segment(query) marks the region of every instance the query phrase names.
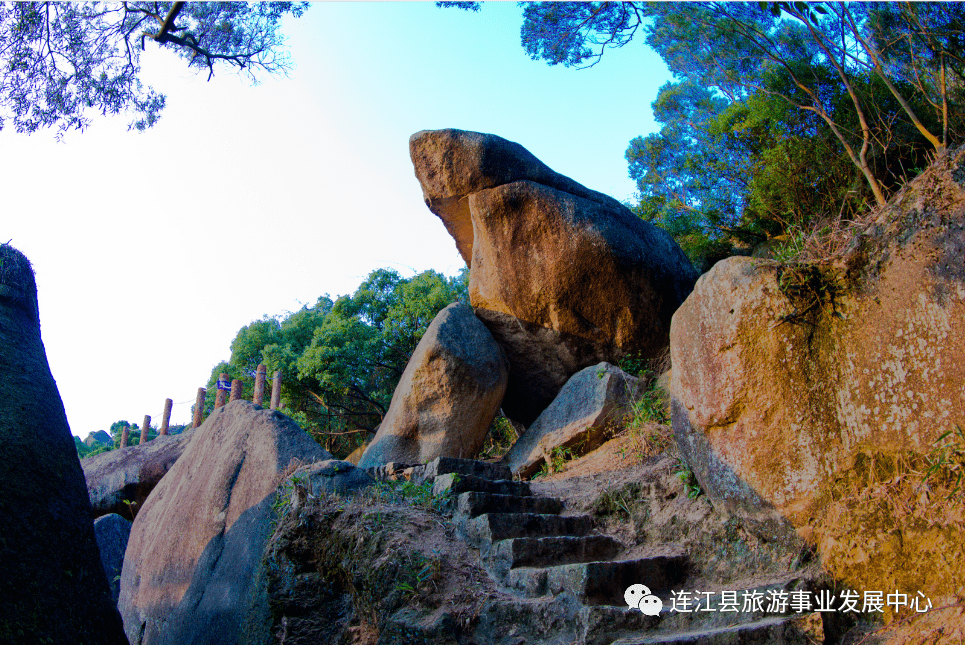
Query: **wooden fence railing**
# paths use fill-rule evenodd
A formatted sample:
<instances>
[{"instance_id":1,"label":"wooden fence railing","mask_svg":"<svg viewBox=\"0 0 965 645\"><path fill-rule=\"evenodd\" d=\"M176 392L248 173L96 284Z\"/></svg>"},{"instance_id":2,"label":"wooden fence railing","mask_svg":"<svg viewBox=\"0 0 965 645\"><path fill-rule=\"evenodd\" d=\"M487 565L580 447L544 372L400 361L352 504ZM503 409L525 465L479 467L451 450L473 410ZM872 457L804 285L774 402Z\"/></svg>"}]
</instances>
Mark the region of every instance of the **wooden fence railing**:
<instances>
[{"instance_id":1,"label":"wooden fence railing","mask_svg":"<svg viewBox=\"0 0 965 645\"><path fill-rule=\"evenodd\" d=\"M230 376L226 373L219 374L215 403L215 409L223 406L226 402L226 396L230 402L243 397L243 382L238 379L229 380ZM256 370L253 397L253 403L263 406L267 367L261 363ZM198 427L202 423L207 391L204 387L198 389L194 410L193 423L192 427ZM275 371L272 380L270 402L270 409L274 410L280 407L281 371ZM173 404L173 399L167 398L165 403L162 421L157 437L168 435L168 431ZM150 441L150 431L151 415L145 415L141 428L140 444ZM130 427L125 427L122 432L120 448L128 447Z\"/></svg>"}]
</instances>

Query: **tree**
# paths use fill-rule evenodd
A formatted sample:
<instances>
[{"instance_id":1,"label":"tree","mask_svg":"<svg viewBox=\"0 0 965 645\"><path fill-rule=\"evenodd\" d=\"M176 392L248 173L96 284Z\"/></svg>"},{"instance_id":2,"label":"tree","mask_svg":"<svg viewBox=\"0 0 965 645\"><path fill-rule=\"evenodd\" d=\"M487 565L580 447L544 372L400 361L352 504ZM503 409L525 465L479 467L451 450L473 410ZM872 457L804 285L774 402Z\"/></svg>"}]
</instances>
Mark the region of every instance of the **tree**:
<instances>
[{"instance_id":1,"label":"tree","mask_svg":"<svg viewBox=\"0 0 965 645\"><path fill-rule=\"evenodd\" d=\"M256 82L258 72L277 73L289 69L288 57L281 51L283 40L277 29L282 15L300 16L309 3L149 2L101 3L18 2L0 4L0 60L4 65L0 89L0 129L11 119L17 132L31 133L41 128L56 127L58 137L70 128L83 129L91 122L91 111L104 115L131 112L135 117L128 127L141 131L155 125L165 104L165 97L140 81L140 58L148 40L173 51L186 60L191 68L208 71L209 81L217 67L233 67Z\"/></svg>"},{"instance_id":2,"label":"tree","mask_svg":"<svg viewBox=\"0 0 965 645\"><path fill-rule=\"evenodd\" d=\"M311 307L305 307L281 319L267 317L243 327L232 342L230 360L214 367L209 384L209 393L220 372L226 372L246 383L246 390L250 392L256 367L263 362L270 372L280 370L284 373L282 399L286 411L333 453L345 455L357 445L362 437L376 428L386 413L394 390L413 351L438 311L454 301L468 301L466 270L459 277L448 278L434 271L427 271L410 278L403 278L394 270L380 269L371 273L352 295L332 299L324 295Z\"/></svg>"},{"instance_id":3,"label":"tree","mask_svg":"<svg viewBox=\"0 0 965 645\"><path fill-rule=\"evenodd\" d=\"M640 33L665 61L677 80L662 89L653 106L661 132L632 140L626 155L641 194L637 214L668 229L702 267L755 241L811 227L816 229L854 215L869 204L880 205L947 146L965 141L965 120L960 109L965 94L965 7L959 3L729 3L725 2L663 3L525 3L521 45L533 59L580 68L596 65L608 48L626 46ZM473 9L479 3L441 3Z\"/></svg>"}]
</instances>

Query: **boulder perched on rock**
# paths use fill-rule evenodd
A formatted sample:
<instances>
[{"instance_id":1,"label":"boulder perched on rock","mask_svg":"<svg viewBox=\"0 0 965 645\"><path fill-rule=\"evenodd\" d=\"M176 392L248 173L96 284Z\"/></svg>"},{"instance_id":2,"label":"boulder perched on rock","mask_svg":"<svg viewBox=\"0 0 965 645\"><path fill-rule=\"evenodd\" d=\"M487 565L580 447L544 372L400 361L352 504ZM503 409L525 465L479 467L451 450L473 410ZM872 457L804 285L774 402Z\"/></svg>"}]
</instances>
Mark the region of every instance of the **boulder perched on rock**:
<instances>
[{"instance_id":1,"label":"boulder perched on rock","mask_svg":"<svg viewBox=\"0 0 965 645\"><path fill-rule=\"evenodd\" d=\"M549 169L523 147L496 136L457 130L416 132L410 139L410 154L429 209L441 218L470 268L470 302L505 351L512 367L503 410L509 417L528 425L547 407L570 376L585 367L604 361L616 363L629 353L643 358L654 357L667 347L671 316L691 291L698 273L668 233L634 216L625 206Z\"/></svg>"},{"instance_id":2,"label":"boulder perched on rock","mask_svg":"<svg viewBox=\"0 0 965 645\"><path fill-rule=\"evenodd\" d=\"M719 263L699 280L693 293L675 315L671 332L673 427L682 455L716 505L749 520L764 536L794 538L796 534L817 545L823 562L831 574L858 588L921 590L934 598L958 593L965 572L961 504L938 496L944 475L940 467L923 483L923 473L963 439L955 434L965 414L965 149L943 157L896 196L888 206L858 232L842 256L826 264L786 264L749 258L731 258Z\"/></svg>"},{"instance_id":3,"label":"boulder perched on rock","mask_svg":"<svg viewBox=\"0 0 965 645\"><path fill-rule=\"evenodd\" d=\"M0 554L4 566L0 579L0 643L106 644L125 643L120 618L113 604L96 543L91 509L76 449L57 387L51 374L41 336L36 286L29 260L7 244L0 245L0 383Z\"/></svg>"},{"instance_id":4,"label":"boulder perched on rock","mask_svg":"<svg viewBox=\"0 0 965 645\"><path fill-rule=\"evenodd\" d=\"M120 586L120 578L125 554L132 526L132 522L117 514L111 513L97 518L94 522L95 535L104 571L110 586L112 599L115 605L118 599Z\"/></svg>"},{"instance_id":5,"label":"boulder perched on rock","mask_svg":"<svg viewBox=\"0 0 965 645\"><path fill-rule=\"evenodd\" d=\"M88 433L88 437L83 440L84 444L89 447L108 445L112 444L113 440L110 434L102 430Z\"/></svg>"},{"instance_id":6,"label":"boulder perched on rock","mask_svg":"<svg viewBox=\"0 0 965 645\"><path fill-rule=\"evenodd\" d=\"M483 445L490 425L498 411L505 392L509 367L505 355L488 330L465 304L453 303L438 313L414 351L395 390L389 409L376 435L359 461L359 468L371 468L391 462L425 463L437 457L474 458Z\"/></svg>"},{"instance_id":7,"label":"boulder perched on rock","mask_svg":"<svg viewBox=\"0 0 965 645\"><path fill-rule=\"evenodd\" d=\"M555 449L569 449L575 457L593 450L604 442L607 429L611 429L622 420L634 399L639 379L627 374L617 367L604 362L597 365L585 368L571 377L551 404L520 437L503 459L513 473L523 477L531 476L545 463L552 463L551 457Z\"/></svg>"},{"instance_id":8,"label":"boulder perched on rock","mask_svg":"<svg viewBox=\"0 0 965 645\"><path fill-rule=\"evenodd\" d=\"M95 518L112 512L133 519L153 489L181 455L194 434L193 429L177 435L161 436L145 444L118 449L92 456L81 461Z\"/></svg>"},{"instance_id":9,"label":"boulder perched on rock","mask_svg":"<svg viewBox=\"0 0 965 645\"><path fill-rule=\"evenodd\" d=\"M271 507L280 483L301 465L332 457L284 414L263 409L247 401L238 400L214 411L198 430L180 458L152 492L134 521L123 568L119 606L132 645L240 643L255 595L254 582L271 528Z\"/></svg>"}]
</instances>

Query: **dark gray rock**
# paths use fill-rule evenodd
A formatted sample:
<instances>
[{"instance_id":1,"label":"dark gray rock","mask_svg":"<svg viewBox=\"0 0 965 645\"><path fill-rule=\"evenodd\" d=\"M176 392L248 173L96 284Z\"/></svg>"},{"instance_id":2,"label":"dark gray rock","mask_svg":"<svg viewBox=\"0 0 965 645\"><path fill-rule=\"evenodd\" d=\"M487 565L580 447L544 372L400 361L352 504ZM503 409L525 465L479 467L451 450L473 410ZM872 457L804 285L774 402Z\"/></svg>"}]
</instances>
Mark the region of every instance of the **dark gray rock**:
<instances>
[{"instance_id":1,"label":"dark gray rock","mask_svg":"<svg viewBox=\"0 0 965 645\"><path fill-rule=\"evenodd\" d=\"M88 437L83 440L84 444L89 447L111 445L113 440L110 434L102 430L89 433Z\"/></svg>"},{"instance_id":2,"label":"dark gray rock","mask_svg":"<svg viewBox=\"0 0 965 645\"><path fill-rule=\"evenodd\" d=\"M290 480L299 484L305 488L308 493L316 496L322 494L351 495L374 484L375 480L365 471L347 461L331 459L312 463L295 471Z\"/></svg>"},{"instance_id":3,"label":"dark gray rock","mask_svg":"<svg viewBox=\"0 0 965 645\"><path fill-rule=\"evenodd\" d=\"M458 495L456 508L457 512L468 517L474 517L488 513L519 513L558 514L562 509L562 504L559 499L530 496L523 497L476 492L468 492Z\"/></svg>"},{"instance_id":4,"label":"dark gray rock","mask_svg":"<svg viewBox=\"0 0 965 645\"><path fill-rule=\"evenodd\" d=\"M102 564L111 589L112 600L116 604L119 595L120 581L124 558L131 530L132 522L114 513L98 517L94 522L95 535L100 554Z\"/></svg>"},{"instance_id":5,"label":"dark gray rock","mask_svg":"<svg viewBox=\"0 0 965 645\"><path fill-rule=\"evenodd\" d=\"M153 489L181 455L194 434L193 429L177 435L161 436L146 443L114 450L89 457L81 461L92 507L96 516L114 513L133 519Z\"/></svg>"},{"instance_id":6,"label":"dark gray rock","mask_svg":"<svg viewBox=\"0 0 965 645\"><path fill-rule=\"evenodd\" d=\"M94 645L126 643L97 548L92 511L76 449L57 387L51 374L41 337L36 285L29 261L13 247L0 244L0 374L0 528L0 561L4 562L0 583L0 643L50 643L56 645Z\"/></svg>"},{"instance_id":7,"label":"dark gray rock","mask_svg":"<svg viewBox=\"0 0 965 645\"><path fill-rule=\"evenodd\" d=\"M548 461L554 449L567 448L573 451L575 456L581 456L599 447L606 438L606 431L614 427L623 419L633 402L639 379L623 372L619 367L604 362L579 371L568 380L554 400L524 432L503 459L513 473L522 477L529 477Z\"/></svg>"}]
</instances>

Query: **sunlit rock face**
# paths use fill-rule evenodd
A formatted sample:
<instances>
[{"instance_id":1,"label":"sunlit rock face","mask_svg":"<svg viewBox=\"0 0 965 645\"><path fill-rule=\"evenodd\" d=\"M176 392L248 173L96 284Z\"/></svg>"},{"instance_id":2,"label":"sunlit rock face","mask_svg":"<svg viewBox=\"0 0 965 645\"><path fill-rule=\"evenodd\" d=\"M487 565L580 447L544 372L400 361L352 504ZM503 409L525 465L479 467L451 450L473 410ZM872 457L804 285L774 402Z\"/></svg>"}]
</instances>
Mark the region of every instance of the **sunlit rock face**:
<instances>
[{"instance_id":1,"label":"sunlit rock face","mask_svg":"<svg viewBox=\"0 0 965 645\"><path fill-rule=\"evenodd\" d=\"M410 139L410 154L429 209L440 217L470 268L470 303L506 352L511 368L503 410L511 418L528 425L550 404L569 377L581 369L605 361L616 363L629 354L655 358L668 344L671 315L691 291L698 274L669 234L639 219L620 203L553 171L521 146L494 135L449 129L415 133Z\"/></svg>"},{"instance_id":2,"label":"sunlit rock face","mask_svg":"<svg viewBox=\"0 0 965 645\"><path fill-rule=\"evenodd\" d=\"M474 458L483 446L490 426L498 411L505 392L509 367L504 353L485 326L476 317L470 307L461 303L453 303L438 313L414 351L394 392L389 409L376 435L358 463L360 468L371 468L394 462L409 464L426 463L438 457Z\"/></svg>"},{"instance_id":3,"label":"sunlit rock face","mask_svg":"<svg viewBox=\"0 0 965 645\"><path fill-rule=\"evenodd\" d=\"M918 488L941 435L965 423L965 150L944 157L909 185L851 243L846 252L823 265L784 265L768 260L730 257L699 279L693 293L675 314L671 330L673 427L682 454L715 504L747 520L769 537L800 537L817 544L828 571L842 579L871 588L930 590L937 596L956 593L963 574L963 536L949 523L962 514L961 506L930 498L927 488Z\"/></svg>"},{"instance_id":4,"label":"sunlit rock face","mask_svg":"<svg viewBox=\"0 0 965 645\"><path fill-rule=\"evenodd\" d=\"M30 262L18 251L6 244L0 246L0 441L0 554L4 568L0 580L0 643L125 643L119 615L114 607L95 538L93 516L83 474L58 389L51 374L41 336L36 284Z\"/></svg>"},{"instance_id":5,"label":"sunlit rock face","mask_svg":"<svg viewBox=\"0 0 965 645\"><path fill-rule=\"evenodd\" d=\"M145 645L191 643L195 645L244 642L241 636L254 628L268 608L257 603L258 577L266 544L271 534L272 508L279 485L300 465L331 459L331 455L285 415L238 399L214 411L196 431L181 456L158 483L135 518L124 559L118 604L130 642Z\"/></svg>"}]
</instances>

